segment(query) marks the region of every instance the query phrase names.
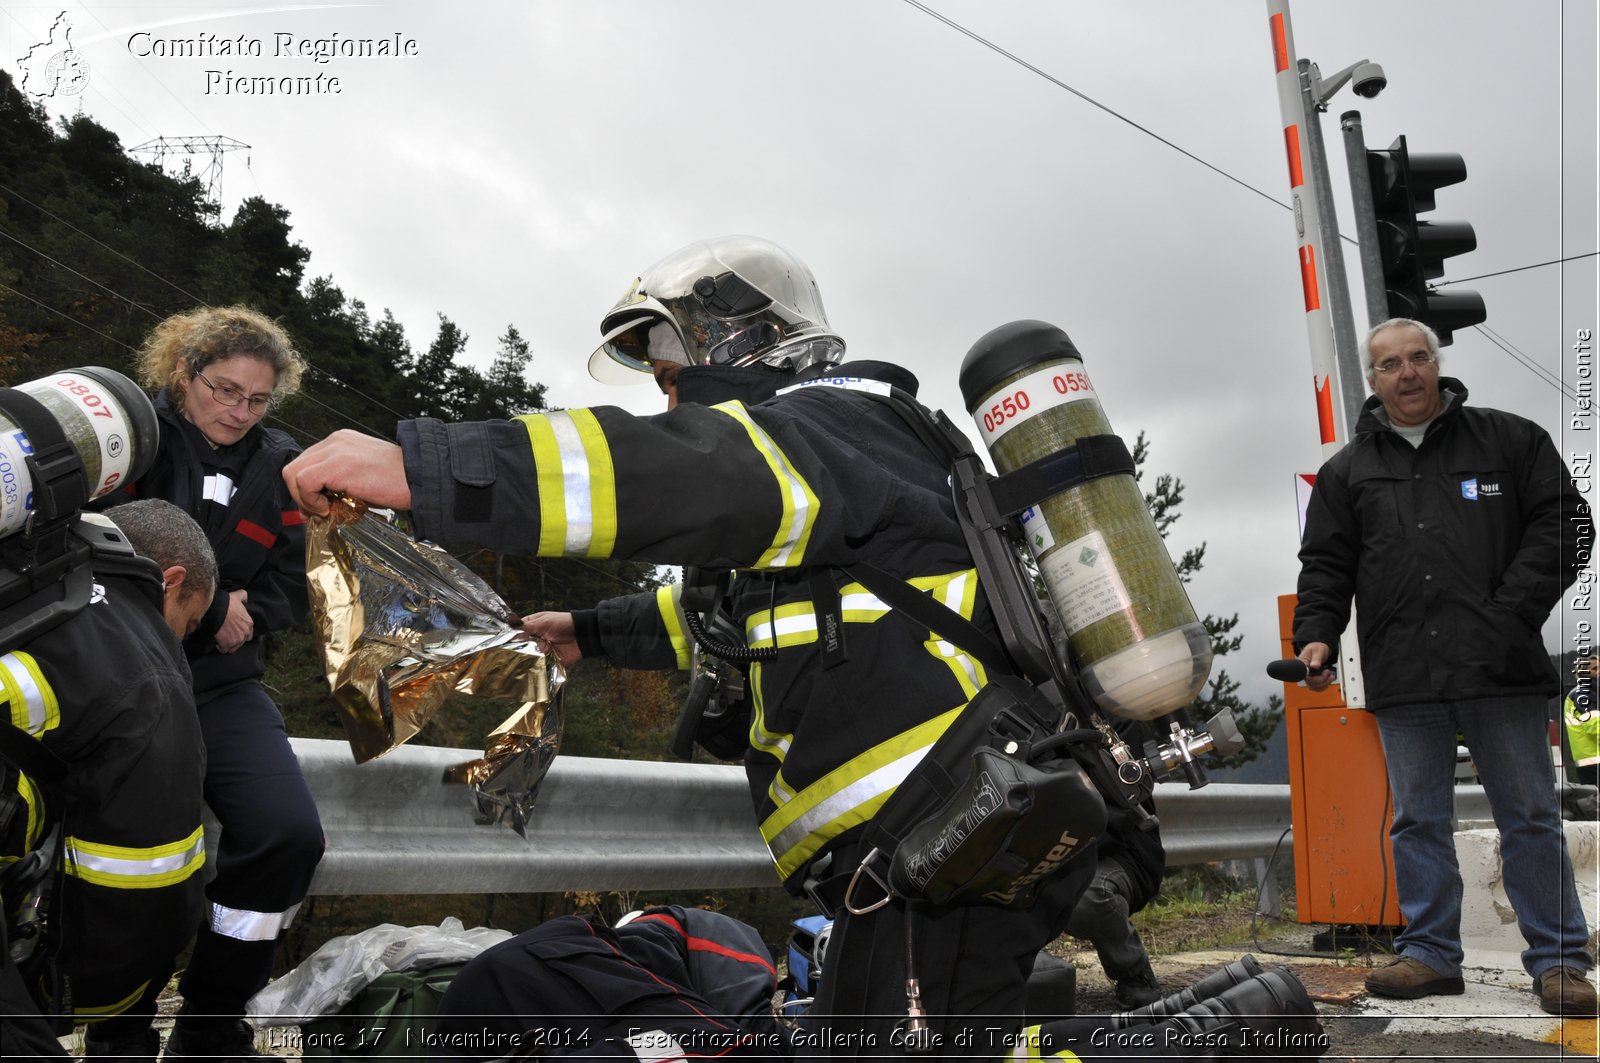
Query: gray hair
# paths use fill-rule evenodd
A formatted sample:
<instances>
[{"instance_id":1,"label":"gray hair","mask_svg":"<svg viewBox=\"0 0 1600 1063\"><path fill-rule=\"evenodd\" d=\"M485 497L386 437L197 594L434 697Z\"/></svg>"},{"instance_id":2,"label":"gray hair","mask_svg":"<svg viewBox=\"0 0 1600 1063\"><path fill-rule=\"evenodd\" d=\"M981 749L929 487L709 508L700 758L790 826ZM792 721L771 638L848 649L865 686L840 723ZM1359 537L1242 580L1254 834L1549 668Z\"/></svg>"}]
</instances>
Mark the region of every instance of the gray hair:
<instances>
[{"instance_id":1,"label":"gray hair","mask_svg":"<svg viewBox=\"0 0 1600 1063\"><path fill-rule=\"evenodd\" d=\"M1361 340L1358 348L1364 372L1369 386L1374 385L1375 373L1371 360L1371 342L1378 334L1391 329L1406 327L1416 328L1424 337L1430 354L1436 363L1441 361L1441 345L1437 333L1426 323L1409 318L1398 317L1387 320L1371 328Z\"/></svg>"},{"instance_id":2,"label":"gray hair","mask_svg":"<svg viewBox=\"0 0 1600 1063\"><path fill-rule=\"evenodd\" d=\"M186 588L181 597L186 598L203 591L209 596L214 595L218 580L218 570L213 549L203 530L193 518L179 507L164 500L152 498L138 500L113 507L104 514L116 524L137 553L155 562L164 570L177 564L187 570Z\"/></svg>"}]
</instances>

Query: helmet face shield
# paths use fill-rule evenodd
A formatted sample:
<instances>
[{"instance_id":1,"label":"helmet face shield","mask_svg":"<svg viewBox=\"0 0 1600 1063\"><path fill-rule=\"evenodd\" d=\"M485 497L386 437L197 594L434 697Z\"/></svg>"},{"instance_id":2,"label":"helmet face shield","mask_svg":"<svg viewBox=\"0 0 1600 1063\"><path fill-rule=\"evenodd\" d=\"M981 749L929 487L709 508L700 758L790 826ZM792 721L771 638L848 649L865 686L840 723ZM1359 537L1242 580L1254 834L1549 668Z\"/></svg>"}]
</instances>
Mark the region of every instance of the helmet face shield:
<instances>
[{"instance_id":1,"label":"helmet face shield","mask_svg":"<svg viewBox=\"0 0 1600 1063\"><path fill-rule=\"evenodd\" d=\"M642 274L602 321L603 341L588 363L591 375L601 381L639 381L653 369L646 336L651 325L666 321L682 342L689 365L745 366L760 363L779 370L796 371L818 363L833 364L842 360L844 342L828 328L815 282L807 268L777 245L754 237L727 237L695 243L667 257Z\"/></svg>"},{"instance_id":2,"label":"helmet face shield","mask_svg":"<svg viewBox=\"0 0 1600 1063\"><path fill-rule=\"evenodd\" d=\"M648 354L647 333L650 326L661 318L640 317L623 323L610 330L590 357L588 367L591 377L600 382L611 384L643 383L653 372Z\"/></svg>"}]
</instances>

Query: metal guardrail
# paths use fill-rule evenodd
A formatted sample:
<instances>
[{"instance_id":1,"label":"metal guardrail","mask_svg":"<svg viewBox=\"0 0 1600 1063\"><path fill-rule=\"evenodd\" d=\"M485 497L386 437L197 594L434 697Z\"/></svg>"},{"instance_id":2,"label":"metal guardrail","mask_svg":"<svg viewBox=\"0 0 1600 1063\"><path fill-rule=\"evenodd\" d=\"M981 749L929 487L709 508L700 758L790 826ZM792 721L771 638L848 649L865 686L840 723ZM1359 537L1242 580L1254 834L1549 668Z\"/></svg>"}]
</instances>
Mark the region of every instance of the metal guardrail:
<instances>
[{"instance_id":1,"label":"metal guardrail","mask_svg":"<svg viewBox=\"0 0 1600 1063\"><path fill-rule=\"evenodd\" d=\"M445 767L479 757L477 750L404 746L377 760L356 766L345 742L291 738L321 815L329 846L309 891L315 895L501 893L765 886L777 884L769 855L758 834L742 769L731 766L558 757L543 784L524 839L507 827L476 825L468 790L440 782ZM1169 867L1267 857L1291 825L1289 786L1215 783L1196 791L1181 783L1161 783L1155 794ZM1457 786L1457 815L1464 821L1488 818L1481 786Z\"/></svg>"}]
</instances>

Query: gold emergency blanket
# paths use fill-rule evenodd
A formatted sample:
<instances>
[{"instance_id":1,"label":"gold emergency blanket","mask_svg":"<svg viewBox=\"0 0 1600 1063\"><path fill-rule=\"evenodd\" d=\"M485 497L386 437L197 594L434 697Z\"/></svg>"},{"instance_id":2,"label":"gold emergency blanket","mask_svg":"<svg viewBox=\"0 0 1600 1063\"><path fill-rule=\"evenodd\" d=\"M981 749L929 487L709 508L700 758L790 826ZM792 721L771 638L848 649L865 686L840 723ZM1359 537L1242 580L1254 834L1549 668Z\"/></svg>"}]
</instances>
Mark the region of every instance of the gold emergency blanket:
<instances>
[{"instance_id":1,"label":"gold emergency blanket","mask_svg":"<svg viewBox=\"0 0 1600 1063\"><path fill-rule=\"evenodd\" d=\"M469 784L475 791L480 822L507 822L521 832L535 793L558 748L561 728L558 693L565 676L554 656L547 657L522 636L520 619L485 582L440 548L418 542L351 499L337 499L329 517L308 519L306 549L311 611L324 669L357 764L388 752L418 734L450 693L519 699L525 704L486 738L485 758L448 769L444 781Z\"/></svg>"}]
</instances>

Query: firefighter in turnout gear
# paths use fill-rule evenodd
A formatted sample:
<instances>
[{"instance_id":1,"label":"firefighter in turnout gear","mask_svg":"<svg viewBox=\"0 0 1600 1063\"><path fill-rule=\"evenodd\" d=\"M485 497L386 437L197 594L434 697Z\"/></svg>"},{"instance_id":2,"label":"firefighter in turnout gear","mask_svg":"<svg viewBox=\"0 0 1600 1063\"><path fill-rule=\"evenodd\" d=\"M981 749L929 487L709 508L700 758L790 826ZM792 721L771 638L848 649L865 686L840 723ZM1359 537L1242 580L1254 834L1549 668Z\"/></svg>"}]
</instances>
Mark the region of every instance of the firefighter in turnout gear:
<instances>
[{"instance_id":1,"label":"firefighter in turnout gear","mask_svg":"<svg viewBox=\"0 0 1600 1063\"><path fill-rule=\"evenodd\" d=\"M0 655L0 698L14 735L58 759L66 774L50 782L26 749L7 749L0 821L0 863L11 960L41 1008L96 1028L165 984L171 960L186 944L202 912L205 851L201 822L204 751L194 710L191 677L178 641L215 588L215 568L203 536L194 527L188 554L160 568L129 553L112 565L96 560L88 605L64 622ZM5 1055L16 1058L53 1047L29 1035L44 1024L26 1019L17 1001L5 998ZM32 898L43 897L33 911L44 918L41 939L30 939ZM137 1053L153 1058L160 1048L151 1030ZM42 858L33 878L26 876L28 861Z\"/></svg>"},{"instance_id":2,"label":"firefighter in turnout gear","mask_svg":"<svg viewBox=\"0 0 1600 1063\"><path fill-rule=\"evenodd\" d=\"M452 424L426 419L400 423L399 446L345 431L310 447L284 474L306 512L327 513L326 489L409 511L418 537L545 555L632 559L737 571L730 604L747 652L751 716L745 766L760 829L787 889L814 897L835 919L823 983L807 1019L807 1041L834 1060L889 1054L903 1049L908 1009L928 1022L928 1043L937 1054L986 1058L1000 1054L987 1027L1016 1030L1023 1015L1024 985L1040 947L1057 936L1094 866L1081 860L1050 880L1026 911L976 904L888 903L854 915L840 904L866 826L990 676L981 660L885 603L840 569L870 565L926 593L993 637L995 624L955 514L947 465L875 391L914 394L917 380L897 365L860 361L838 371L845 344L828 326L812 273L782 248L754 237L728 237L691 244L643 272L604 320L591 371L649 373L668 398L668 413L643 418L609 407L525 415L509 421ZM627 662L685 660L684 620L670 593L563 620L527 619L526 628L564 659L603 651Z\"/></svg>"}]
</instances>

